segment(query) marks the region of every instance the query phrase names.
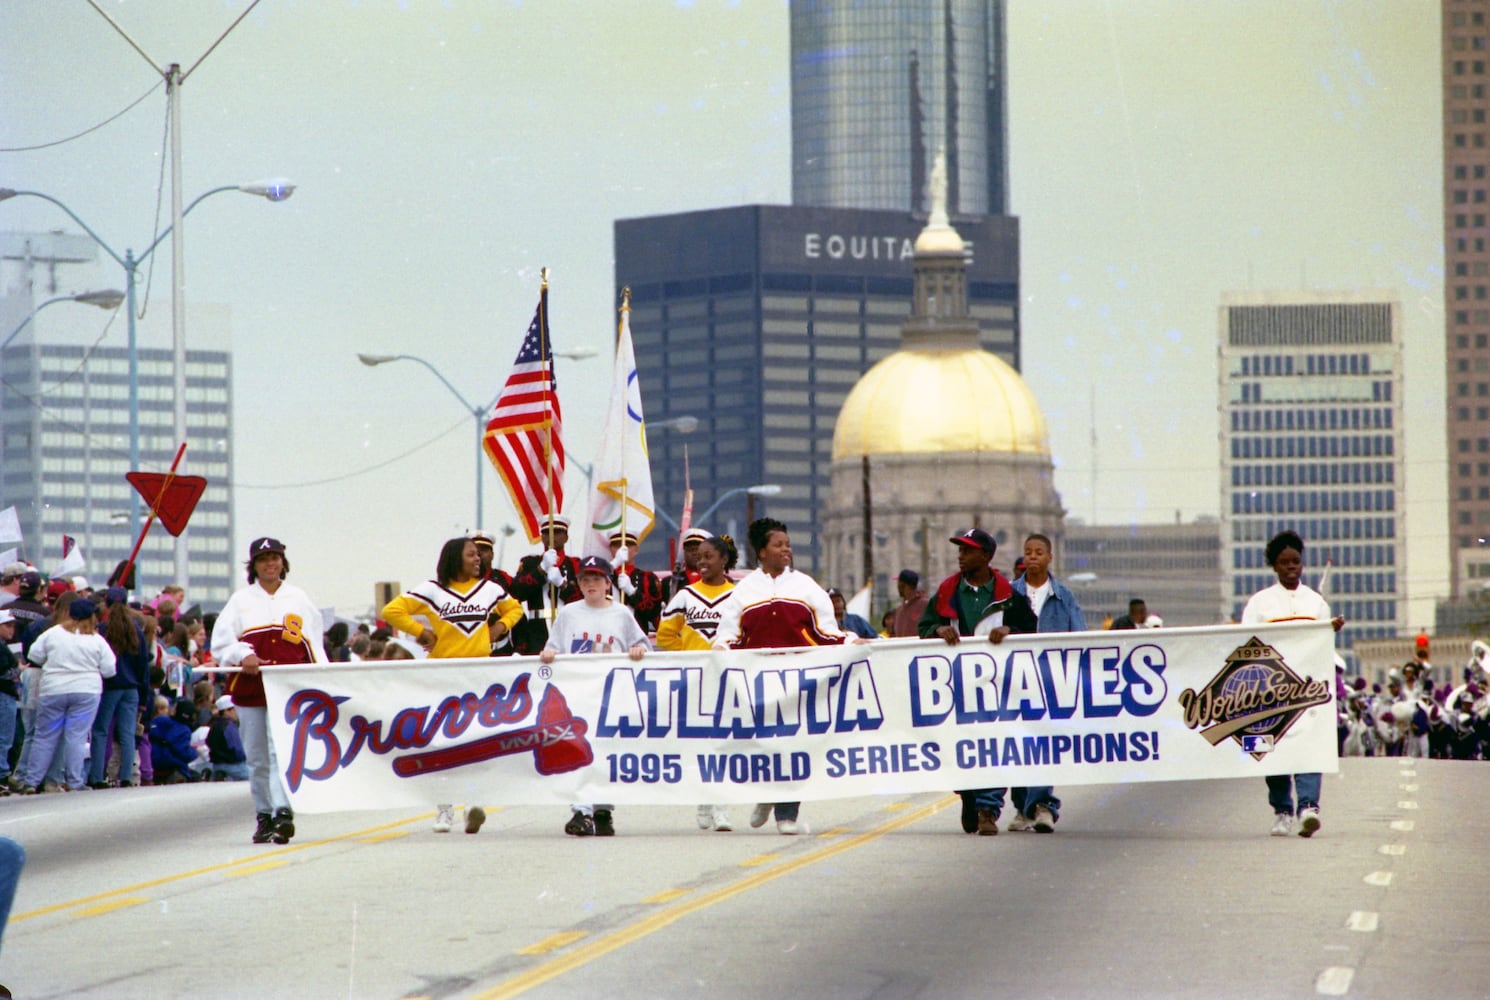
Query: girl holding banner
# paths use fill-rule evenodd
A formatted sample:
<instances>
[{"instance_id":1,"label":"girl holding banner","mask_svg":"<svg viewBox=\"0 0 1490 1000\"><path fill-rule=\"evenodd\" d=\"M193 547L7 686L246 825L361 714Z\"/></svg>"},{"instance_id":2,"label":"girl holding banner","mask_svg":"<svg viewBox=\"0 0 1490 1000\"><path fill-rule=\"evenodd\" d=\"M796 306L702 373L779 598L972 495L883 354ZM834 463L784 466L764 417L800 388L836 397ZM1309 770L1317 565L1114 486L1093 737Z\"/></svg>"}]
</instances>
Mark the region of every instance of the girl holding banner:
<instances>
[{"instance_id":1,"label":"girl holding banner","mask_svg":"<svg viewBox=\"0 0 1490 1000\"><path fill-rule=\"evenodd\" d=\"M1304 542L1299 534L1291 530L1285 530L1272 537L1265 549L1266 561L1279 578L1277 583L1253 595L1244 608L1241 619L1243 625L1302 620L1329 620L1337 633L1345 623L1343 616L1331 617L1329 604L1320 594L1302 582ZM1319 772L1266 776L1270 803L1275 813L1271 836L1287 836L1294 832L1295 812L1295 791L1297 796L1298 835L1307 839L1320 829L1319 803L1322 776Z\"/></svg>"}]
</instances>

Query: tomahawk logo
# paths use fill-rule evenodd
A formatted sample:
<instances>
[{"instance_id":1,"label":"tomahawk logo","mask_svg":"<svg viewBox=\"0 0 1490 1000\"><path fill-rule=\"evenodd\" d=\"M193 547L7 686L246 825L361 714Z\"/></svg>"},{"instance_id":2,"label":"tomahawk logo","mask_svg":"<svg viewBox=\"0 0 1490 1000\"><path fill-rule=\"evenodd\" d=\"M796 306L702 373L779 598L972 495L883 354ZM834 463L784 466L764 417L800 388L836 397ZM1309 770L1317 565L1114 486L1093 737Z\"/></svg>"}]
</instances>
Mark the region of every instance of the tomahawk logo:
<instances>
[{"instance_id":1,"label":"tomahawk logo","mask_svg":"<svg viewBox=\"0 0 1490 1000\"><path fill-rule=\"evenodd\" d=\"M337 732L346 698L315 689L300 690L286 703L285 718L293 726L292 747L285 771L286 786L294 792L303 781L325 782L365 751L379 757L407 750L420 751L395 757L391 766L396 775L408 778L531 751L537 772L546 775L563 773L585 767L594 761L586 720L572 714L561 691L551 683L543 693L533 725L501 730L466 742L433 750L424 750L440 736L457 740L473 728L489 730L527 720L532 712L532 698L528 691L529 675L523 673L509 688L493 683L481 696L473 692L447 698L437 706L414 706L402 709L387 721L353 714L341 728L351 728L346 740Z\"/></svg>"},{"instance_id":2,"label":"tomahawk logo","mask_svg":"<svg viewBox=\"0 0 1490 1000\"><path fill-rule=\"evenodd\" d=\"M1187 728L1196 729L1213 746L1230 737L1257 761L1270 751L1308 708L1330 702L1328 682L1298 676L1273 647L1254 636L1228 655L1225 667L1200 690L1186 689L1179 694Z\"/></svg>"},{"instance_id":3,"label":"tomahawk logo","mask_svg":"<svg viewBox=\"0 0 1490 1000\"><path fill-rule=\"evenodd\" d=\"M445 770L508 755L532 751L537 772L545 775L563 773L584 767L593 762L593 751L586 738L587 722L571 714L564 697L557 687L549 685L539 705L537 722L533 726L496 734L462 745L408 755L394 760L393 769L401 778Z\"/></svg>"}]
</instances>

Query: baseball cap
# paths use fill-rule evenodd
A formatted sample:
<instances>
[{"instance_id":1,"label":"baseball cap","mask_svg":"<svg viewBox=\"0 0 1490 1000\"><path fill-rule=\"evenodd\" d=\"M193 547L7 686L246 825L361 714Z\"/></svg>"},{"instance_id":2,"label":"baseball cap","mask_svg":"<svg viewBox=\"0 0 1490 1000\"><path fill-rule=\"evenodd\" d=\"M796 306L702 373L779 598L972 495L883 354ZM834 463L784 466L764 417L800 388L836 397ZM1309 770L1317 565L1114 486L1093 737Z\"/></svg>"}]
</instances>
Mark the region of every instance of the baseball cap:
<instances>
[{"instance_id":1,"label":"baseball cap","mask_svg":"<svg viewBox=\"0 0 1490 1000\"><path fill-rule=\"evenodd\" d=\"M3 624L15 621L14 615L7 609L0 609L0 624Z\"/></svg>"},{"instance_id":2,"label":"baseball cap","mask_svg":"<svg viewBox=\"0 0 1490 1000\"><path fill-rule=\"evenodd\" d=\"M219 711L224 711L235 706L231 695L224 694L217 699L215 703L215 708Z\"/></svg>"},{"instance_id":3,"label":"baseball cap","mask_svg":"<svg viewBox=\"0 0 1490 1000\"><path fill-rule=\"evenodd\" d=\"M38 589L41 584L41 576L39 572L29 568L20 575L21 583L21 590L26 591L32 591Z\"/></svg>"},{"instance_id":4,"label":"baseball cap","mask_svg":"<svg viewBox=\"0 0 1490 1000\"><path fill-rule=\"evenodd\" d=\"M248 557L251 561L264 554L271 553L285 554L285 544L274 538L265 536L256 539L250 544Z\"/></svg>"},{"instance_id":5,"label":"baseball cap","mask_svg":"<svg viewBox=\"0 0 1490 1000\"><path fill-rule=\"evenodd\" d=\"M995 553L997 544L994 538L985 530L975 527L971 527L948 539L954 543L959 545L978 548L991 556Z\"/></svg>"},{"instance_id":6,"label":"baseball cap","mask_svg":"<svg viewBox=\"0 0 1490 1000\"><path fill-rule=\"evenodd\" d=\"M484 545L489 548L495 549L493 536L483 531L477 531L471 533L468 537L471 542L478 545Z\"/></svg>"},{"instance_id":7,"label":"baseball cap","mask_svg":"<svg viewBox=\"0 0 1490 1000\"><path fill-rule=\"evenodd\" d=\"M72 619L80 621L93 617L97 610L94 602L86 598L80 598L75 600L69 605L68 612Z\"/></svg>"},{"instance_id":8,"label":"baseball cap","mask_svg":"<svg viewBox=\"0 0 1490 1000\"><path fill-rule=\"evenodd\" d=\"M700 541L714 537L712 533L704 529L698 528L691 528L682 534L682 543L686 545L689 541Z\"/></svg>"},{"instance_id":9,"label":"baseball cap","mask_svg":"<svg viewBox=\"0 0 1490 1000\"><path fill-rule=\"evenodd\" d=\"M599 556L590 555L580 560L577 574L594 573L602 574L609 577L613 571L609 560Z\"/></svg>"},{"instance_id":10,"label":"baseball cap","mask_svg":"<svg viewBox=\"0 0 1490 1000\"><path fill-rule=\"evenodd\" d=\"M920 574L911 569L907 568L901 570L897 578L899 582L914 588L918 587L920 583Z\"/></svg>"},{"instance_id":11,"label":"baseball cap","mask_svg":"<svg viewBox=\"0 0 1490 1000\"><path fill-rule=\"evenodd\" d=\"M58 578L50 581L47 587L47 595L49 600L53 601L62 594L74 590L73 584L65 578Z\"/></svg>"},{"instance_id":12,"label":"baseball cap","mask_svg":"<svg viewBox=\"0 0 1490 1000\"><path fill-rule=\"evenodd\" d=\"M31 569L31 568L26 562L16 561L6 565L0 574L5 580L14 579L23 575Z\"/></svg>"},{"instance_id":13,"label":"baseball cap","mask_svg":"<svg viewBox=\"0 0 1490 1000\"><path fill-rule=\"evenodd\" d=\"M127 602L128 596L128 592L124 587L118 586L111 586L105 591L104 598L104 604L109 605L118 604Z\"/></svg>"},{"instance_id":14,"label":"baseball cap","mask_svg":"<svg viewBox=\"0 0 1490 1000\"><path fill-rule=\"evenodd\" d=\"M75 589L80 590L91 589L89 582L85 576L75 576L71 578Z\"/></svg>"}]
</instances>

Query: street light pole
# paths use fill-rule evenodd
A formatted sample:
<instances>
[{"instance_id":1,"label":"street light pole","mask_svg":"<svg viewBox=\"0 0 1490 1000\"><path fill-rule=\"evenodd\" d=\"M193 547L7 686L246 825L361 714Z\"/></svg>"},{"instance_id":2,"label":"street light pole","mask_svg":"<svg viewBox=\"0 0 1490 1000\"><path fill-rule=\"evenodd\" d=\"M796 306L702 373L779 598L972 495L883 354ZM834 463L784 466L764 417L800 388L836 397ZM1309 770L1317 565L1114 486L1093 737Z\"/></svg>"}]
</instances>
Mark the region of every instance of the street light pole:
<instances>
[{"instance_id":1,"label":"street light pole","mask_svg":"<svg viewBox=\"0 0 1490 1000\"><path fill-rule=\"evenodd\" d=\"M125 299L125 293L117 290L107 289L51 298L32 308L24 320L0 342L0 350L7 346L29 325L34 321L35 317L41 310L58 303L67 302L75 302L91 305L108 310L116 309Z\"/></svg>"},{"instance_id":2,"label":"street light pole","mask_svg":"<svg viewBox=\"0 0 1490 1000\"><path fill-rule=\"evenodd\" d=\"M140 463L139 392L136 289L137 269L175 229L175 224L162 230L138 257L128 248L122 258L101 236L62 201L43 192L0 188L0 202L19 196L35 197L48 202L59 208L87 233L126 272L125 294L128 307L128 353L130 470L138 472ZM289 198L296 188L294 183L282 178L273 178L240 185L224 185L212 188L197 197L180 212L182 218L208 197L224 192L235 191L262 197L271 202L279 202ZM131 490L130 501L130 532L137 535L140 527L140 496ZM185 389L178 379L184 378L184 366L178 366L177 403L184 417ZM178 572L182 567L186 549L184 541L178 538L176 546ZM184 423L176 428L180 442L185 440ZM185 587L186 581L178 578L176 582Z\"/></svg>"},{"instance_id":3,"label":"street light pole","mask_svg":"<svg viewBox=\"0 0 1490 1000\"><path fill-rule=\"evenodd\" d=\"M424 358L407 354L379 355L358 352L357 357L364 366L373 367L395 361L404 360L416 362L431 372L474 417L476 434L475 502L476 508L474 528L480 531L483 527L483 508L484 438L487 414L500 396L500 391L485 407L476 407L432 364ZM581 359L593 356L597 352L592 348L581 346L567 351L553 351L554 356Z\"/></svg>"}]
</instances>

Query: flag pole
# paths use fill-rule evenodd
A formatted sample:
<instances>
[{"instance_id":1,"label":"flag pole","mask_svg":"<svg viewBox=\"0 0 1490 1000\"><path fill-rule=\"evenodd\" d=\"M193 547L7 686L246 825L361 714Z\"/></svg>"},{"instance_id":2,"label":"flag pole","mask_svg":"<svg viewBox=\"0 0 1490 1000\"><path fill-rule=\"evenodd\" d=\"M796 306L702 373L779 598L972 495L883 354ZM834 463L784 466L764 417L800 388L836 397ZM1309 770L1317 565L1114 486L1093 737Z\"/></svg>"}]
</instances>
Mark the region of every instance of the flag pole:
<instances>
[{"instance_id":1,"label":"flag pole","mask_svg":"<svg viewBox=\"0 0 1490 1000\"><path fill-rule=\"evenodd\" d=\"M547 295L548 283L548 269L544 266L541 270L540 303L539 314L540 357L542 360L545 388L552 379L551 358L548 342ZM552 443L552 423L551 414L545 414L550 417L545 422L545 446L544 453L547 499L546 524L539 529L542 537L545 526L549 528L550 538L543 540L551 542L551 527L554 514L553 508L554 496L552 469L553 448Z\"/></svg>"},{"instance_id":2,"label":"flag pole","mask_svg":"<svg viewBox=\"0 0 1490 1000\"><path fill-rule=\"evenodd\" d=\"M125 586L142 546L158 515L159 509L175 477L186 450L186 443L182 441L156 498L151 504L148 517L143 526L139 536L119 576L120 585Z\"/></svg>"},{"instance_id":3,"label":"flag pole","mask_svg":"<svg viewBox=\"0 0 1490 1000\"><path fill-rule=\"evenodd\" d=\"M621 523L622 545L628 549L628 555L631 555L629 547L625 545L629 533L628 528L629 480L626 473L626 455L629 449L622 447L620 456L621 502ZM629 325L630 300L631 290L627 285L622 292L621 317L618 323L615 351L618 351L623 327ZM621 425L624 429L626 415L625 410L628 406L627 397L623 396L622 401L623 411L621 415ZM640 431L645 434L644 422Z\"/></svg>"},{"instance_id":4,"label":"flag pole","mask_svg":"<svg viewBox=\"0 0 1490 1000\"><path fill-rule=\"evenodd\" d=\"M544 458L547 501L545 519L540 528L540 537L546 549L553 549L554 505L552 414L545 401L546 414ZM548 267L542 267L540 272L541 278L539 316L540 355L542 362L546 396L548 386L552 381L552 361L549 347L547 305ZM559 589L549 582L550 599L546 603L545 612L551 626L555 617L559 596Z\"/></svg>"}]
</instances>

